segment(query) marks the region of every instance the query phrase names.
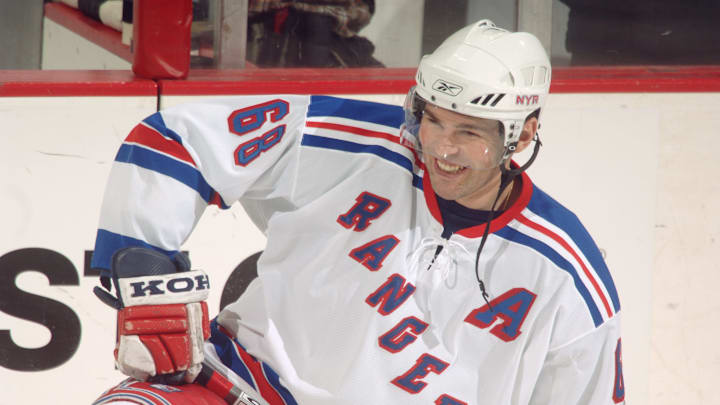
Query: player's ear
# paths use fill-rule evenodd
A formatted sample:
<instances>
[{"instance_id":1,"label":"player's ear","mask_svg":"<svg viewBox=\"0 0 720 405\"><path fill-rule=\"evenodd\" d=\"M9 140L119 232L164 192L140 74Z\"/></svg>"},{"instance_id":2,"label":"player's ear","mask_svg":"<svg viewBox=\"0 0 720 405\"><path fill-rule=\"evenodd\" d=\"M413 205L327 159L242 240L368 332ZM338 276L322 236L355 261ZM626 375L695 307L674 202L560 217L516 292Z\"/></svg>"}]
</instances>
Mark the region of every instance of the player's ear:
<instances>
[{"instance_id":1,"label":"player's ear","mask_svg":"<svg viewBox=\"0 0 720 405\"><path fill-rule=\"evenodd\" d=\"M531 143L537 131L538 127L538 120L536 117L532 117L525 121L521 134L519 138L515 153L521 152Z\"/></svg>"}]
</instances>

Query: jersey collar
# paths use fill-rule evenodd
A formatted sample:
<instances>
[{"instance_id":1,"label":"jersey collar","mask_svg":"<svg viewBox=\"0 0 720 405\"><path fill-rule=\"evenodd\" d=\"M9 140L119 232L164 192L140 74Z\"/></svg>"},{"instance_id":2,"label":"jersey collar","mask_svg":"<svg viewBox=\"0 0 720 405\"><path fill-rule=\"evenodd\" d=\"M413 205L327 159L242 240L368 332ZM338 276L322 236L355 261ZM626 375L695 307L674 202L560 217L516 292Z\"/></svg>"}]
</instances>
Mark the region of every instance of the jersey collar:
<instances>
[{"instance_id":1,"label":"jersey collar","mask_svg":"<svg viewBox=\"0 0 720 405\"><path fill-rule=\"evenodd\" d=\"M520 194L514 203L503 214L492 220L489 231L492 233L501 229L518 216L523 209L527 206L532 196L533 186L529 176L523 171L519 178L521 181L521 190ZM423 182L423 191L427 207L436 221L441 224L443 223L441 214L430 179L428 171L424 171L422 180ZM476 226L465 228L458 231L455 233L468 238L475 238L482 237L485 230L486 224L482 224Z\"/></svg>"}]
</instances>

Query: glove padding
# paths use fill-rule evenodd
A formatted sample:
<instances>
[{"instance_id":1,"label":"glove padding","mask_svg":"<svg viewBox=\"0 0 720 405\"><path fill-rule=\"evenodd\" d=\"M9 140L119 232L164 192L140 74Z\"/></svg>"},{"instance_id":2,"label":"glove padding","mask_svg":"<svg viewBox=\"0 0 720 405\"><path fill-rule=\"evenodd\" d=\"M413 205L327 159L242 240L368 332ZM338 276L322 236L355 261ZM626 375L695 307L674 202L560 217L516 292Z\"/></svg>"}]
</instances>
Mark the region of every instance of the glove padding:
<instances>
[{"instance_id":1,"label":"glove padding","mask_svg":"<svg viewBox=\"0 0 720 405\"><path fill-rule=\"evenodd\" d=\"M97 286L93 291L102 301L118 310L117 325L117 341L115 350L116 366L123 373L138 380L159 382L167 384L180 384L193 382L200 371L203 358L203 343L210 335L208 312L206 301L209 290L208 276L200 270L191 271L189 260L180 252L172 259L161 253L146 248L132 247L117 251L112 258L111 279L117 293L117 298Z\"/></svg>"}]
</instances>

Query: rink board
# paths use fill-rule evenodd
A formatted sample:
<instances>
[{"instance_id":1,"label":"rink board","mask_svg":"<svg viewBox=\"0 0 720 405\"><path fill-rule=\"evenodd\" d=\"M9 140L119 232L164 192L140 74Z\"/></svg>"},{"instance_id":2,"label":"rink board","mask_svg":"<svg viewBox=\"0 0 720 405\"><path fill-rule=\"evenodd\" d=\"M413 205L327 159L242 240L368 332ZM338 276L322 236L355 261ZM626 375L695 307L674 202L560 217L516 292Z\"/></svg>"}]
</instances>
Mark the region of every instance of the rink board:
<instances>
[{"instance_id":1,"label":"rink board","mask_svg":"<svg viewBox=\"0 0 720 405\"><path fill-rule=\"evenodd\" d=\"M719 121L718 82L711 71L699 69L691 76L672 71L654 77L646 70L605 73L577 70L574 81L568 72L558 71L542 122L542 155L529 171L536 184L577 213L603 251L615 278L623 308L623 355L628 399L634 404L678 403L679 398L692 403L713 403L719 400L712 377L720 373L714 341L718 335L706 303L718 275L714 245L720 236L720 219L716 216L720 191L714 180L720 170L712 153L720 149L720 141L711 131ZM241 94L312 93L339 95L395 104L401 103L412 77L411 70L365 71L346 81L337 72L305 79L278 71L255 74L255 80L234 81L232 74L198 73L185 82L152 82L133 79L129 72L55 74L53 79L0 72L0 120L5 126L0 141L0 222L0 331L0 405L26 403L87 403L123 377L113 369L114 314L90 293L98 279L86 262L92 249L104 186L114 155L127 132L141 119L163 107L210 97ZM211 312L216 314L227 278L244 259L263 249L264 239L237 204L225 212L210 208L185 246L196 266L209 272L214 286L209 301Z\"/></svg>"}]
</instances>

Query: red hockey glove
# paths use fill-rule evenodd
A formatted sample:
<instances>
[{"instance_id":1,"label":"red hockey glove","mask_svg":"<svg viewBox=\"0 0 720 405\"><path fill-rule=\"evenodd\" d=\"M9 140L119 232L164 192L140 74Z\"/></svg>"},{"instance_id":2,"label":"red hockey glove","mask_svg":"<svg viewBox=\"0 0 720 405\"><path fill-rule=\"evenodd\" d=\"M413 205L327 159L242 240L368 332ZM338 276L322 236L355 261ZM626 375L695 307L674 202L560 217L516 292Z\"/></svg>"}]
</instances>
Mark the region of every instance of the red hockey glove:
<instances>
[{"instance_id":1,"label":"red hockey glove","mask_svg":"<svg viewBox=\"0 0 720 405\"><path fill-rule=\"evenodd\" d=\"M118 309L117 328L117 340L115 355L117 368L125 374L141 381L151 380L168 384L192 383L200 371L203 358L203 343L210 335L206 301L209 290L208 276L200 270L191 271L188 258L180 253L173 260L161 253L145 248L131 247L116 252L112 259L111 277L118 296L114 297L102 288L95 287L94 293L104 302Z\"/></svg>"}]
</instances>

